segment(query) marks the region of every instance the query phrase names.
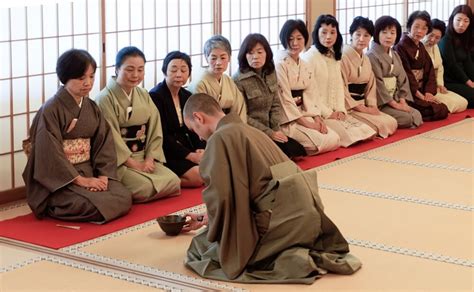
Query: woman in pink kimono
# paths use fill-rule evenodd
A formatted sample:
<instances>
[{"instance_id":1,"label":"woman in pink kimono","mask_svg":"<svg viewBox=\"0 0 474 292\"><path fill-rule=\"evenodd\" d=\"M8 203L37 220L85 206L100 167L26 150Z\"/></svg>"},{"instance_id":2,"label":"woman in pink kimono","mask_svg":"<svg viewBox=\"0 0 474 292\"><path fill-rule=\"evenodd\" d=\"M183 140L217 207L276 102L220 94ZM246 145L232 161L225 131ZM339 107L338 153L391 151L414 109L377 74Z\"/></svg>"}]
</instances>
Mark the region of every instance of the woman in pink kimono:
<instances>
[{"instance_id":1,"label":"woman in pink kimono","mask_svg":"<svg viewBox=\"0 0 474 292\"><path fill-rule=\"evenodd\" d=\"M377 102L375 77L368 57L363 52L367 48L374 31L373 23L367 18L359 16L354 19L350 27L351 45L344 47L341 63L342 73L344 84L346 108L355 118L362 121L377 131L378 136L385 138L394 133L397 128L397 121L389 115L382 112L378 109Z\"/></svg>"}]
</instances>

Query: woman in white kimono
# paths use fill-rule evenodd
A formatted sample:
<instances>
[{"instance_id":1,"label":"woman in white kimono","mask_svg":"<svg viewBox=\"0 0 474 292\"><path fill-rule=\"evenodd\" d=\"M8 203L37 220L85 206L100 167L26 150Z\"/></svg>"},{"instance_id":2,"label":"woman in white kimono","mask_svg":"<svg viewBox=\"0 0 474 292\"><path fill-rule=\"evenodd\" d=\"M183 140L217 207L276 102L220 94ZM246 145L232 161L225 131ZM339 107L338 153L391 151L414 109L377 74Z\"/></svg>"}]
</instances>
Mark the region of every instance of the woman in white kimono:
<instances>
[{"instance_id":1,"label":"woman in white kimono","mask_svg":"<svg viewBox=\"0 0 474 292\"><path fill-rule=\"evenodd\" d=\"M316 88L315 89L316 81L307 63L300 58L300 54L304 49L309 37L309 34L303 21L299 20L287 20L280 31L280 40L285 50L279 52L275 61L278 86L279 88L278 93L281 101L283 114L282 113L281 130L285 135L294 139L303 145L308 155L312 155L337 149L340 145L340 140L338 135L332 130L327 127L321 117L321 111L319 107L315 102Z\"/></svg>"},{"instance_id":2,"label":"woman in white kimono","mask_svg":"<svg viewBox=\"0 0 474 292\"><path fill-rule=\"evenodd\" d=\"M247 110L243 95L238 88L231 77L225 74L231 57L231 46L228 40L224 37L220 35L215 35L205 42L203 50L209 66L205 71L199 72L190 85L189 88L192 93L205 93L215 98L218 102L223 110L226 114L230 112L237 113L244 122L247 123Z\"/></svg>"},{"instance_id":3,"label":"woman in white kimono","mask_svg":"<svg viewBox=\"0 0 474 292\"><path fill-rule=\"evenodd\" d=\"M331 15L325 14L319 16L315 24L312 35L313 41L313 46L306 52L302 55L302 59L306 60L309 64L314 73L314 77L316 81L318 94L315 101L321 108L321 114L329 128L333 129L340 137L341 141L341 146L347 147L359 141L370 139L376 135L376 131L366 124L358 120L345 110L345 102L344 85L341 70L340 61L342 54L341 50L342 46L342 37L339 30L337 20Z\"/></svg>"},{"instance_id":4,"label":"woman in white kimono","mask_svg":"<svg viewBox=\"0 0 474 292\"><path fill-rule=\"evenodd\" d=\"M401 27L398 21L394 18L390 16L381 16L375 23L374 39L367 54L371 63L376 81L378 104L381 111L388 114L396 119L399 128L415 128L419 126L423 123L421 115L419 111L409 106L406 101L413 101L408 79L405 72L402 62L397 52L395 52L391 47L400 40L401 34Z\"/></svg>"},{"instance_id":5,"label":"woman in white kimono","mask_svg":"<svg viewBox=\"0 0 474 292\"><path fill-rule=\"evenodd\" d=\"M145 56L137 47L125 47L119 51L116 57L116 77L112 77L108 82L106 87L101 91L96 99L99 106L111 127L117 152L118 175L123 184L132 191L134 203L145 202L163 197L179 195L180 191L180 178L163 165L165 158L162 147L163 139L159 112L146 90L138 86L143 80L144 76Z\"/></svg>"},{"instance_id":6,"label":"woman in white kimono","mask_svg":"<svg viewBox=\"0 0 474 292\"><path fill-rule=\"evenodd\" d=\"M443 62L438 45L439 42L444 35L445 34L446 26L444 22L436 18L431 20L432 30L429 34L427 34L423 40L424 45L431 58L435 70L437 89L436 98L447 106L449 111L452 113L461 112L466 110L468 102L463 97L456 93L447 89L444 85L444 71Z\"/></svg>"},{"instance_id":7,"label":"woman in white kimono","mask_svg":"<svg viewBox=\"0 0 474 292\"><path fill-rule=\"evenodd\" d=\"M344 84L346 108L351 115L372 127L380 137L385 138L394 133L397 128L397 121L392 117L382 112L378 109L377 102L375 78L371 66L370 61L363 51L367 48L374 31L373 23L367 18L358 15L354 20L350 27L349 31L351 36L351 45L344 47L341 63L342 75Z\"/></svg>"}]
</instances>

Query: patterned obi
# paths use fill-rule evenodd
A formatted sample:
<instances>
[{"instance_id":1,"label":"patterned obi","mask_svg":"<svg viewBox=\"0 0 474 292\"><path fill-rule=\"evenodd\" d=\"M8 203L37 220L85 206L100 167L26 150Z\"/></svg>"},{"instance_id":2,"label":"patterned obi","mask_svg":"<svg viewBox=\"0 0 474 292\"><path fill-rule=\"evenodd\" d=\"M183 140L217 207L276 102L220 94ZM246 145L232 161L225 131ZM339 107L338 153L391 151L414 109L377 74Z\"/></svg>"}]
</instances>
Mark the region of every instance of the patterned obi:
<instances>
[{"instance_id":1,"label":"patterned obi","mask_svg":"<svg viewBox=\"0 0 474 292\"><path fill-rule=\"evenodd\" d=\"M71 164L77 164L91 160L90 159L90 148L91 150L90 142L90 138L78 138L76 139L67 139L63 141L63 150L68 160Z\"/></svg>"},{"instance_id":2,"label":"patterned obi","mask_svg":"<svg viewBox=\"0 0 474 292\"><path fill-rule=\"evenodd\" d=\"M386 88L390 96L393 98L395 97L395 94L397 90L397 78L393 76L394 77L384 77L383 80Z\"/></svg>"},{"instance_id":3,"label":"patterned obi","mask_svg":"<svg viewBox=\"0 0 474 292\"><path fill-rule=\"evenodd\" d=\"M291 90L291 92L293 99L295 103L298 107L303 105L303 94L304 90L302 89L298 90Z\"/></svg>"},{"instance_id":4,"label":"patterned obi","mask_svg":"<svg viewBox=\"0 0 474 292\"><path fill-rule=\"evenodd\" d=\"M357 101L365 99L365 92L367 85L367 83L357 84L353 83L348 85L348 89L352 98Z\"/></svg>"},{"instance_id":5,"label":"patterned obi","mask_svg":"<svg viewBox=\"0 0 474 292\"><path fill-rule=\"evenodd\" d=\"M121 136L124 141L132 153L133 152L137 152L141 151L145 149L146 142L146 138L147 124L142 124L144 125L139 125L120 128L120 130Z\"/></svg>"},{"instance_id":6,"label":"patterned obi","mask_svg":"<svg viewBox=\"0 0 474 292\"><path fill-rule=\"evenodd\" d=\"M423 76L424 72L423 69L413 69L411 70L414 76L418 83L418 89L422 88L423 84Z\"/></svg>"}]
</instances>

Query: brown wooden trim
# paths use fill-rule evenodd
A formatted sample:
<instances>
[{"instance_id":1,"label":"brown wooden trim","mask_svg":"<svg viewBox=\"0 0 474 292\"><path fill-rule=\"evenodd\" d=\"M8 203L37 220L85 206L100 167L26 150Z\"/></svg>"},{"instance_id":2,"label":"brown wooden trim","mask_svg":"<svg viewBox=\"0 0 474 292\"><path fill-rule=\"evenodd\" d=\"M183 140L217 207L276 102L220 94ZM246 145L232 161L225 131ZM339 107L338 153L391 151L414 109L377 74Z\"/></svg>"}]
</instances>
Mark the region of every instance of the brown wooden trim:
<instances>
[{"instance_id":1,"label":"brown wooden trim","mask_svg":"<svg viewBox=\"0 0 474 292\"><path fill-rule=\"evenodd\" d=\"M15 201L26 198L26 190L24 186L0 192L0 204L3 204Z\"/></svg>"}]
</instances>

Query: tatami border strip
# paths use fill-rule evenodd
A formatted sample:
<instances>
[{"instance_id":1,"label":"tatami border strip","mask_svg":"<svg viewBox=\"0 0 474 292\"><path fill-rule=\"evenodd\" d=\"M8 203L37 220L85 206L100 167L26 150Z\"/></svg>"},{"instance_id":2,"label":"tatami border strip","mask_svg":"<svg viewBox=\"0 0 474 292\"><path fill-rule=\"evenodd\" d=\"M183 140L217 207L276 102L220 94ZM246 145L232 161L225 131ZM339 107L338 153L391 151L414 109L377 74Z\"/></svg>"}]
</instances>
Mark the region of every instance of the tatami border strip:
<instances>
[{"instance_id":1,"label":"tatami border strip","mask_svg":"<svg viewBox=\"0 0 474 292\"><path fill-rule=\"evenodd\" d=\"M0 212L2 212L17 208L22 207L27 205L27 202L19 202L11 204L10 204L6 206L0 208Z\"/></svg>"},{"instance_id":2,"label":"tatami border strip","mask_svg":"<svg viewBox=\"0 0 474 292\"><path fill-rule=\"evenodd\" d=\"M369 241L366 240L352 239L347 238L347 241L352 245L377 250L399 254L410 256L417 257L430 260L463 266L468 267L474 267L474 261L466 259L462 259L429 252L426 252L413 249L397 247Z\"/></svg>"},{"instance_id":3,"label":"tatami border strip","mask_svg":"<svg viewBox=\"0 0 474 292\"><path fill-rule=\"evenodd\" d=\"M422 162L411 160L404 160L378 156L364 156L366 157L361 157L362 159L378 161L399 164L409 165L422 167L436 169L442 169L452 171L470 173L474 173L474 171L472 168L468 168L451 165L441 164L436 163Z\"/></svg>"},{"instance_id":4,"label":"tatami border strip","mask_svg":"<svg viewBox=\"0 0 474 292\"><path fill-rule=\"evenodd\" d=\"M82 258L87 258L106 265L111 265L121 267L127 269L154 275L169 279L177 280L177 281L194 285L204 286L215 289L221 290L223 289L231 291L246 291L246 290L215 282L205 279L193 277L152 267L147 266L126 261L95 254L78 250L75 250L69 253ZM112 277L131 282L129 277L119 277L112 275L115 273L108 273L104 274ZM95 270L101 270L94 267L91 268ZM148 282L153 283L154 281L147 280ZM77 266L82 269L81 265ZM139 282L141 284L148 285L143 283Z\"/></svg>"},{"instance_id":5,"label":"tatami border strip","mask_svg":"<svg viewBox=\"0 0 474 292\"><path fill-rule=\"evenodd\" d=\"M1 267L0 270L0 274L3 273L10 272L28 265L37 262L44 260L48 257L45 256L35 256L27 260L17 263L5 267Z\"/></svg>"},{"instance_id":6,"label":"tatami border strip","mask_svg":"<svg viewBox=\"0 0 474 292\"><path fill-rule=\"evenodd\" d=\"M433 136L429 135L424 137L425 139L438 140L450 142L464 143L467 144L474 144L474 140L471 140L459 138L454 138L437 136Z\"/></svg>"},{"instance_id":7,"label":"tatami border strip","mask_svg":"<svg viewBox=\"0 0 474 292\"><path fill-rule=\"evenodd\" d=\"M474 211L474 206L453 203L441 201L419 198L411 196L394 194L383 192L377 192L367 191L346 187L342 187L333 185L323 184L319 184L319 189L341 192L364 196L376 198L379 198L397 201L406 202L424 205L465 211L472 212Z\"/></svg>"}]
</instances>

